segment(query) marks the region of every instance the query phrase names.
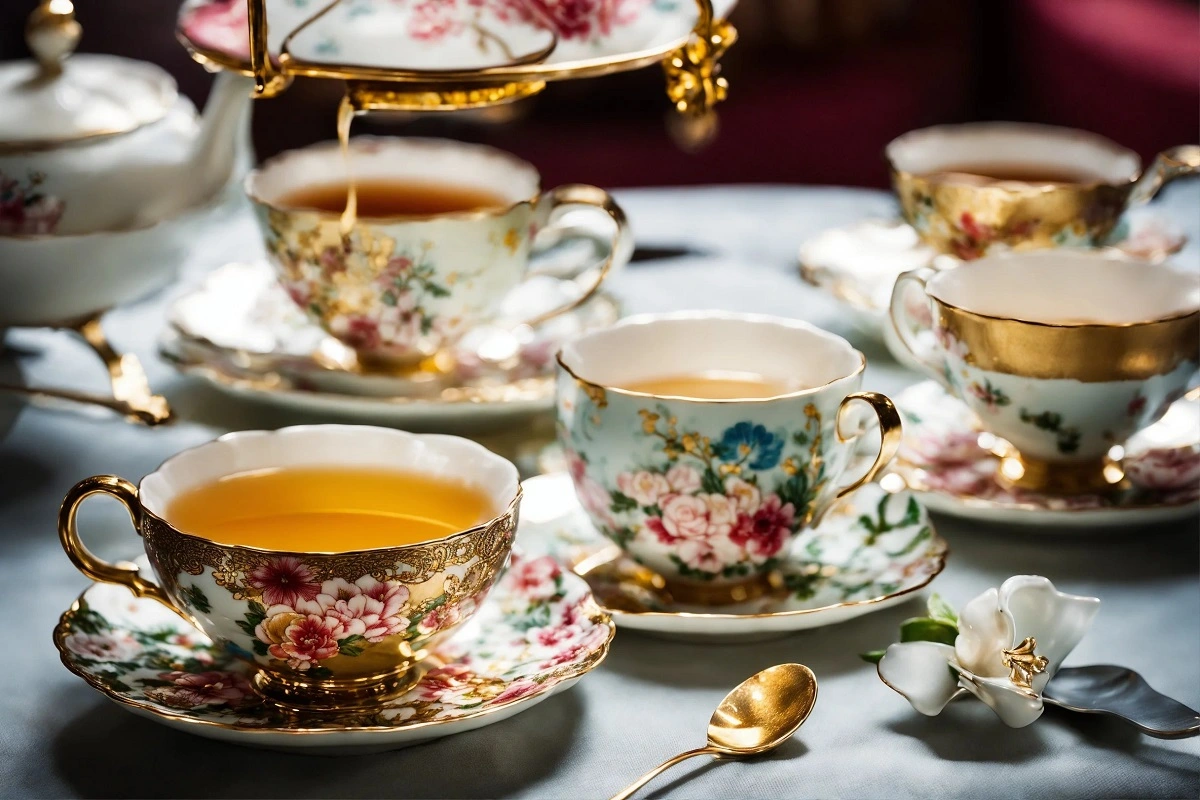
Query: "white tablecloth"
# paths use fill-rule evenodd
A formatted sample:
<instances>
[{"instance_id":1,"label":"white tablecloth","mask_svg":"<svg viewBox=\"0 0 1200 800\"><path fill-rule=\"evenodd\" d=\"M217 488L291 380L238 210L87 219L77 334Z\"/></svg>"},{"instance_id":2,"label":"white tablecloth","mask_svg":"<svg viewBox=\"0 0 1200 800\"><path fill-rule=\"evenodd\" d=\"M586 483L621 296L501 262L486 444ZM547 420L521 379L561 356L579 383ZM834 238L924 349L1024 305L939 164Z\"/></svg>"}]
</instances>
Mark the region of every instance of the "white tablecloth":
<instances>
[{"instance_id":1,"label":"white tablecloth","mask_svg":"<svg viewBox=\"0 0 1200 800\"><path fill-rule=\"evenodd\" d=\"M408 750L366 757L323 759L243 749L175 732L125 712L61 668L49 636L57 618L86 584L60 551L55 532L56 509L66 489L84 475L115 472L135 481L170 454L229 430L314 421L230 400L197 382L180 378L154 354L166 293L111 313L104 322L115 344L140 355L155 386L167 394L184 419L169 428L148 430L113 419L26 407L0 448L0 635L5 654L0 702L0 796L319 797L605 797L662 759L701 744L710 712L728 689L760 668L788 660L807 663L819 678L819 703L798 736L773 755L755 762L687 763L657 781L644 797L1197 797L1200 793L1200 740L1163 743L1113 721L1050 710L1030 729L1007 730L980 703L957 703L938 718L920 717L856 655L892 642L900 621L921 611L918 601L849 622L767 643L724 646L670 643L620 632L607 661L572 690L506 722ZM1061 589L1103 598L1095 625L1068 663L1121 663L1141 671L1157 689L1200 708L1200 558L1196 520L1172 528L1113 535L987 528L942 517L936 523L951 545L949 565L935 588L958 605L1014 573L1049 575ZM834 304L799 281L793 256L799 241L824 227L893 211L884 193L816 188L731 187L620 192L642 245L689 245L710 255L632 265L615 283L630 312L709 307L797 316L856 339ZM105 388L103 368L69 334L19 331L8 335L26 382ZM197 242L183 279L190 282L225 259L254 257L261 251L252 225L236 207ZM116 504L90 503L83 513L84 534L100 554L124 558L139 546ZM1161 203L1196 243L1200 236L1200 185L1175 185ZM865 386L892 392L913 381L878 345L859 340L870 361ZM1179 261L1200 266L1194 243Z\"/></svg>"}]
</instances>

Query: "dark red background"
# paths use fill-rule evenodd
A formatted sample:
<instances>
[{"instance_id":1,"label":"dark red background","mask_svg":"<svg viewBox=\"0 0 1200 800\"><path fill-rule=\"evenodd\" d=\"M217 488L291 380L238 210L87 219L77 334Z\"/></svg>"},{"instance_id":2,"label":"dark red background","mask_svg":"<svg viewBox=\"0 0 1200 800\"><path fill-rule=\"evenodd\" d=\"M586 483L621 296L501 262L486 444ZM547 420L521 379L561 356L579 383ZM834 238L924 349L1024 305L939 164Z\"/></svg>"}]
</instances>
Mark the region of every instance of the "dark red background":
<instances>
[{"instance_id":1,"label":"dark red background","mask_svg":"<svg viewBox=\"0 0 1200 800\"><path fill-rule=\"evenodd\" d=\"M579 180L609 186L722 182L788 182L876 185L887 183L880 153L889 138L917 126L973 119L1025 119L1080 127L1100 132L1148 156L1169 145L1200 141L1200 6L1187 0L745 0L733 17L744 37L726 58L725 71L733 89L723 108L719 141L698 155L683 154L670 142L662 120L668 110L659 69L552 87L503 123L462 116L357 122L355 130L440 135L492 143L528 158L541 168L549 184ZM77 14L86 31L81 50L111 52L154 61L169 69L191 97L202 102L211 78L175 43L173 27L177 3L173 0L77 0ZM333 136L338 83L298 81L283 97L255 105L255 142L260 156ZM24 57L22 27L34 0L5 0L0 9L0 58Z\"/></svg>"}]
</instances>

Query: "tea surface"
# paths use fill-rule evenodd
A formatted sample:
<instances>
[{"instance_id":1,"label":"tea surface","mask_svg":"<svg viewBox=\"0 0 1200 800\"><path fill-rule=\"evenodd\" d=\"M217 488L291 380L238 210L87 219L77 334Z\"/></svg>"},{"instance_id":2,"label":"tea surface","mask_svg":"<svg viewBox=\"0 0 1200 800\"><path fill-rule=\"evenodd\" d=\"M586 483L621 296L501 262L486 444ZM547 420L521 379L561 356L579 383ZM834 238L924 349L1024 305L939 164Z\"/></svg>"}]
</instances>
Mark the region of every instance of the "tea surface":
<instances>
[{"instance_id":1,"label":"tea surface","mask_svg":"<svg viewBox=\"0 0 1200 800\"><path fill-rule=\"evenodd\" d=\"M505 198L478 188L445 183L405 181L393 179L361 179L354 182L356 217L379 218L433 215L447 213L506 207L510 204ZM347 209L351 185L347 180L332 183L304 186L279 198L278 204L287 208L308 209L341 214Z\"/></svg>"},{"instance_id":2,"label":"tea surface","mask_svg":"<svg viewBox=\"0 0 1200 800\"><path fill-rule=\"evenodd\" d=\"M953 165L941 168L930 175L942 175L958 173L977 176L997 181L1012 181L1032 183L1063 183L1068 184L1089 182L1095 180L1095 176L1087 173L1043 166L1016 163L1006 164L969 164Z\"/></svg>"},{"instance_id":3,"label":"tea surface","mask_svg":"<svg viewBox=\"0 0 1200 800\"><path fill-rule=\"evenodd\" d=\"M622 384L622 388L642 393L703 399L717 399L721 400L765 398L786 394L798 390L803 387L750 372L713 371L651 378Z\"/></svg>"},{"instance_id":4,"label":"tea surface","mask_svg":"<svg viewBox=\"0 0 1200 800\"><path fill-rule=\"evenodd\" d=\"M219 543L300 552L335 552L416 544L465 530L490 519L497 511L486 492L463 483L406 472L379 469L289 468L237 473L178 495L166 510L166 519L176 528Z\"/></svg>"}]
</instances>

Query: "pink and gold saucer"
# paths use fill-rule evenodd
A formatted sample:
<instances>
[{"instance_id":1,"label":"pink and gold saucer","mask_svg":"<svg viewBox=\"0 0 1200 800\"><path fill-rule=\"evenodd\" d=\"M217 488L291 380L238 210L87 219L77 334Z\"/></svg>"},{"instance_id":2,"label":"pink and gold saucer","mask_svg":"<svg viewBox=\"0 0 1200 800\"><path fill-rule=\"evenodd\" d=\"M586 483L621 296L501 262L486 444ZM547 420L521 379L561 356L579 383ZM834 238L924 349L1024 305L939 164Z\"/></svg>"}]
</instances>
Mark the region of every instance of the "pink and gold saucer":
<instances>
[{"instance_id":1,"label":"pink and gold saucer","mask_svg":"<svg viewBox=\"0 0 1200 800\"><path fill-rule=\"evenodd\" d=\"M906 389L894 399L904 418L904 436L900 452L885 483L898 477L933 511L966 518L1015 525L1044 526L1090 532L1197 518L1200 508L1200 390L1194 390L1173 404L1161 420L1137 434L1125 445L1123 465L1130 487L1110 494L1083 494L1059 496L1008 488L997 479L998 458L994 453L996 438L981 429L971 410L931 380Z\"/></svg>"},{"instance_id":2,"label":"pink and gold saucer","mask_svg":"<svg viewBox=\"0 0 1200 800\"><path fill-rule=\"evenodd\" d=\"M395 749L493 724L523 711L571 685L604 660L615 629L608 615L596 604L586 583L550 558L514 554L510 565L479 612L426 661L427 669L415 687L402 696L362 708L337 712L284 709L258 697L248 681L253 667L220 648L156 600L134 597L125 587L95 583L60 617L53 639L65 666L112 700L138 714L165 725L208 738L262 748L328 754L361 754Z\"/></svg>"}]
</instances>

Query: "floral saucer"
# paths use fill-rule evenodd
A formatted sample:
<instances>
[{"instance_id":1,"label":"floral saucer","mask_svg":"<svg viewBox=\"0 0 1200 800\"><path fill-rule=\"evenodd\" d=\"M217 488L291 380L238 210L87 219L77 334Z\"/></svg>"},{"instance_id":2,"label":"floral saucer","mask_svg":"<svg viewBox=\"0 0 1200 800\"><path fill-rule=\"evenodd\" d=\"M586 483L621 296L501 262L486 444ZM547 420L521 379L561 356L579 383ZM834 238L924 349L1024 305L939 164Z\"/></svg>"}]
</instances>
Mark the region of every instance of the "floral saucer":
<instances>
[{"instance_id":1,"label":"floral saucer","mask_svg":"<svg viewBox=\"0 0 1200 800\"><path fill-rule=\"evenodd\" d=\"M333 754L376 752L395 749L482 727L514 715L569 687L604 659L615 630L610 617L596 605L586 584L549 557L514 554L510 565L477 615L430 658L431 667L407 694L365 709L330 712L285 710L259 698L248 682L250 667L229 655L156 600L134 598L125 587L95 583L62 616L54 632L54 641L65 666L111 699L137 713L168 726L213 739L264 748Z\"/></svg>"},{"instance_id":2,"label":"floral saucer","mask_svg":"<svg viewBox=\"0 0 1200 800\"><path fill-rule=\"evenodd\" d=\"M894 397L904 417L904 439L893 470L934 511L977 520L1092 531L1106 527L1122 529L1132 526L1195 518L1200 509L1200 390L1195 390L1176 402L1160 421L1136 435L1126 444L1124 466L1131 488L1109 497L1093 494L1062 497L1005 488L996 480L995 436L981 431L971 410L931 380L908 388Z\"/></svg>"},{"instance_id":3,"label":"floral saucer","mask_svg":"<svg viewBox=\"0 0 1200 800\"><path fill-rule=\"evenodd\" d=\"M621 628L678 639L744 641L770 638L802 630L835 624L903 602L908 596L928 585L944 568L948 548L911 492L889 494L876 484L866 485L833 509L818 527L797 537L781 569L784 589L753 600L719 607L678 604L654 585L656 576L621 553L619 549L595 529L577 500L569 475L562 473L526 479L518 542L527 552L548 553L571 567L589 583L598 602Z\"/></svg>"},{"instance_id":4,"label":"floral saucer","mask_svg":"<svg viewBox=\"0 0 1200 800\"><path fill-rule=\"evenodd\" d=\"M202 286L179 297L167 311L168 329L159 342L160 354L182 372L202 378L224 391L296 410L408 425L440 425L497 420L553 408L553 356L564 339L614 323L620 312L613 298L602 293L578 308L534 328L504 321L470 331L453 352L440 354L431 368L401 375L368 370L359 365L353 351L325 333L298 308L280 286L268 264L260 263L228 263L209 274ZM562 302L563 281L547 278L527 281L506 300L506 314L513 319L528 318Z\"/></svg>"},{"instance_id":5,"label":"floral saucer","mask_svg":"<svg viewBox=\"0 0 1200 800\"><path fill-rule=\"evenodd\" d=\"M611 69L649 64L680 45L695 27L699 12L695 0L477 0L459 3L452 0L342 0L332 3L315 3L304 0L267 0L268 48L276 57L284 50L303 62L390 69L460 70L525 65L520 71L554 73L596 66ZM180 11L176 29L184 44L204 58L235 69L249 69L247 0L188 0ZM736 0L712 0L714 15L721 20L732 10Z\"/></svg>"},{"instance_id":6,"label":"floral saucer","mask_svg":"<svg viewBox=\"0 0 1200 800\"><path fill-rule=\"evenodd\" d=\"M826 230L804 242L799 249L799 273L805 282L830 295L840 303L852 324L865 335L888 341L895 335L888 320L888 309L895 279L901 273L924 266L951 266L959 262L953 256L937 254L935 250L921 242L915 230L903 221L868 219L847 226ZM1186 236L1159 213L1151 209L1136 209L1128 212L1109 238L1111 245L1131 255L1152 260L1161 260L1181 250L1186 243ZM903 347L889 347L903 361L908 361Z\"/></svg>"}]
</instances>

